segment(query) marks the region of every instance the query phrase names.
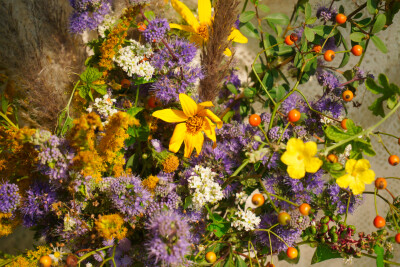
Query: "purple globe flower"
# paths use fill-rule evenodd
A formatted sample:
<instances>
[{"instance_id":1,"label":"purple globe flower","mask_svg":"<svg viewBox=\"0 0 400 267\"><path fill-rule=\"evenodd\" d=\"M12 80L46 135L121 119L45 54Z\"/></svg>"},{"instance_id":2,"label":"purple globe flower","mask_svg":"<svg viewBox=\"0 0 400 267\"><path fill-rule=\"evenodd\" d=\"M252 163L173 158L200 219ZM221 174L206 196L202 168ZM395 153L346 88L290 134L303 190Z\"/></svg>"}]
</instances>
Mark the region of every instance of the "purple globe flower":
<instances>
[{"instance_id":1,"label":"purple globe flower","mask_svg":"<svg viewBox=\"0 0 400 267\"><path fill-rule=\"evenodd\" d=\"M96 29L99 24L104 20L104 16L108 14L111 10L111 5L109 0L70 0L70 4L75 9L70 18L70 28L71 32L76 33L81 33L86 30L92 30Z\"/></svg>"},{"instance_id":2,"label":"purple globe flower","mask_svg":"<svg viewBox=\"0 0 400 267\"><path fill-rule=\"evenodd\" d=\"M166 32L170 30L169 24L167 20L165 19L155 19L151 21L150 21L146 29L143 33L146 42L152 43L155 42L160 42L163 37L165 36Z\"/></svg>"},{"instance_id":3,"label":"purple globe flower","mask_svg":"<svg viewBox=\"0 0 400 267\"><path fill-rule=\"evenodd\" d=\"M0 186L0 212L3 213L13 213L20 203L21 197L19 194L19 189L17 185L16 184L12 184L7 181L1 185Z\"/></svg>"}]
</instances>

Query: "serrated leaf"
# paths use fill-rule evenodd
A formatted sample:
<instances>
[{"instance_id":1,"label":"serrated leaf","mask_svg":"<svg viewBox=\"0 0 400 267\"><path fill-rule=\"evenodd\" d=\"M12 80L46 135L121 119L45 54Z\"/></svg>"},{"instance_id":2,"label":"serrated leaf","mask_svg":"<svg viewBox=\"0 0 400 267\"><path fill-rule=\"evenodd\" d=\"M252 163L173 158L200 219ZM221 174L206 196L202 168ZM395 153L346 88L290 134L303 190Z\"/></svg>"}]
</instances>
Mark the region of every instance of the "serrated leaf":
<instances>
[{"instance_id":1,"label":"serrated leaf","mask_svg":"<svg viewBox=\"0 0 400 267\"><path fill-rule=\"evenodd\" d=\"M312 259L311 264L313 264L324 261L329 259L338 258L342 258L340 253L336 251L334 251L328 246L324 244L320 244L315 251Z\"/></svg>"},{"instance_id":2,"label":"serrated leaf","mask_svg":"<svg viewBox=\"0 0 400 267\"><path fill-rule=\"evenodd\" d=\"M372 111L374 115L384 117L385 115L383 107L383 100L382 98L378 98L367 108Z\"/></svg>"},{"instance_id":3,"label":"serrated leaf","mask_svg":"<svg viewBox=\"0 0 400 267\"><path fill-rule=\"evenodd\" d=\"M81 80L88 84L90 84L96 81L102 77L102 72L101 72L97 69L92 67L88 67L80 76Z\"/></svg>"},{"instance_id":4,"label":"serrated leaf","mask_svg":"<svg viewBox=\"0 0 400 267\"><path fill-rule=\"evenodd\" d=\"M254 17L256 13L255 11L246 11L242 13L239 18L239 21L243 23L247 23L249 21L253 18L254 18Z\"/></svg>"},{"instance_id":5,"label":"serrated leaf","mask_svg":"<svg viewBox=\"0 0 400 267\"><path fill-rule=\"evenodd\" d=\"M388 89L390 88L388 87L390 87L388 78L385 74L381 73L378 76L378 82L381 83L379 84L383 86L383 88Z\"/></svg>"},{"instance_id":6,"label":"serrated leaf","mask_svg":"<svg viewBox=\"0 0 400 267\"><path fill-rule=\"evenodd\" d=\"M338 68L341 68L345 66L348 62L350 58L350 54L349 52L345 52L341 62ZM342 43L346 51L349 50L346 39L344 38L342 38ZM342 37L341 33L340 34Z\"/></svg>"},{"instance_id":7,"label":"serrated leaf","mask_svg":"<svg viewBox=\"0 0 400 267\"><path fill-rule=\"evenodd\" d=\"M92 88L97 92L102 95L105 95L107 92L107 85L103 84L92 84L91 87Z\"/></svg>"},{"instance_id":8,"label":"serrated leaf","mask_svg":"<svg viewBox=\"0 0 400 267\"><path fill-rule=\"evenodd\" d=\"M351 135L355 135L362 132L362 128L361 127L357 127L352 120L348 119L346 120L347 134Z\"/></svg>"},{"instance_id":9,"label":"serrated leaf","mask_svg":"<svg viewBox=\"0 0 400 267\"><path fill-rule=\"evenodd\" d=\"M384 27L386 23L386 18L385 14L381 13L377 15L375 22L372 29L371 33L374 34L382 30Z\"/></svg>"},{"instance_id":10,"label":"serrated leaf","mask_svg":"<svg viewBox=\"0 0 400 267\"><path fill-rule=\"evenodd\" d=\"M342 131L342 130L335 126L331 125L332 126L328 126L325 130L325 133L327 137L331 140L335 142L338 142L345 139L349 138L351 135L348 134Z\"/></svg>"},{"instance_id":11,"label":"serrated leaf","mask_svg":"<svg viewBox=\"0 0 400 267\"><path fill-rule=\"evenodd\" d=\"M361 32L354 32L350 34L350 39L355 42L360 42L365 38L365 34Z\"/></svg>"},{"instance_id":12,"label":"serrated leaf","mask_svg":"<svg viewBox=\"0 0 400 267\"><path fill-rule=\"evenodd\" d=\"M184 201L183 209L186 209L193 204L192 197L193 196L189 196L185 198L185 203Z\"/></svg>"},{"instance_id":13,"label":"serrated leaf","mask_svg":"<svg viewBox=\"0 0 400 267\"><path fill-rule=\"evenodd\" d=\"M386 46L382 40L378 37L374 35L370 37L372 38L371 39L375 46L383 53L387 53L387 49Z\"/></svg>"},{"instance_id":14,"label":"serrated leaf","mask_svg":"<svg viewBox=\"0 0 400 267\"><path fill-rule=\"evenodd\" d=\"M326 39L331 32L333 28L333 26L323 25L319 25L315 27L314 26L313 30L316 34ZM334 30L331 36L334 36L337 32L337 30Z\"/></svg>"},{"instance_id":15,"label":"serrated leaf","mask_svg":"<svg viewBox=\"0 0 400 267\"><path fill-rule=\"evenodd\" d=\"M306 39L310 42L314 41L315 36L315 32L310 28L306 26L304 30L304 32Z\"/></svg>"},{"instance_id":16,"label":"serrated leaf","mask_svg":"<svg viewBox=\"0 0 400 267\"><path fill-rule=\"evenodd\" d=\"M373 79L368 77L366 81L366 87L368 90L374 94L382 94L384 91L385 90L381 87L377 85L377 84Z\"/></svg>"},{"instance_id":17,"label":"serrated leaf","mask_svg":"<svg viewBox=\"0 0 400 267\"><path fill-rule=\"evenodd\" d=\"M389 109L393 109L397 103L398 101L396 95L393 95L387 99L387 106Z\"/></svg>"},{"instance_id":18,"label":"serrated leaf","mask_svg":"<svg viewBox=\"0 0 400 267\"><path fill-rule=\"evenodd\" d=\"M378 245L375 245L374 247L374 251L377 256L376 261L376 266L379 267L383 267L385 266L384 261L384 248Z\"/></svg>"},{"instance_id":19,"label":"serrated leaf","mask_svg":"<svg viewBox=\"0 0 400 267\"><path fill-rule=\"evenodd\" d=\"M276 13L268 15L265 18L267 21L274 24L285 25L289 23L289 18L286 14L280 13Z\"/></svg>"},{"instance_id":20,"label":"serrated leaf","mask_svg":"<svg viewBox=\"0 0 400 267\"><path fill-rule=\"evenodd\" d=\"M269 13L270 12L270 8L266 5L262 4L257 7L261 10L261 11L265 13Z\"/></svg>"}]
</instances>

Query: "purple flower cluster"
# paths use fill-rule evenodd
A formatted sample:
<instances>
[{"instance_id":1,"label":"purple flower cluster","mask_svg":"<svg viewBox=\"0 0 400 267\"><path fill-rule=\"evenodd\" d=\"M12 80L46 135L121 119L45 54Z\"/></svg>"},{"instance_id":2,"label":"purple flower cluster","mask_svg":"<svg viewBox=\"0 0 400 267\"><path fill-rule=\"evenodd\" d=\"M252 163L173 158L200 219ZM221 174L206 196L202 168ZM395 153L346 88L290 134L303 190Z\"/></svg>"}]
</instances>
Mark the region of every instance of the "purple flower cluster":
<instances>
[{"instance_id":1,"label":"purple flower cluster","mask_svg":"<svg viewBox=\"0 0 400 267\"><path fill-rule=\"evenodd\" d=\"M17 185L16 184L12 184L8 182L6 182L1 185L0 186L0 212L3 213L10 213L14 212L20 203L21 197L19 194L19 189Z\"/></svg>"},{"instance_id":2,"label":"purple flower cluster","mask_svg":"<svg viewBox=\"0 0 400 267\"><path fill-rule=\"evenodd\" d=\"M176 212L172 211L163 211L153 215L145 226L149 232L149 238L145 244L149 257L155 261L155 263L162 263L168 266L177 266L183 263L185 255L188 254L190 246L189 238L190 234L190 228L186 220Z\"/></svg>"},{"instance_id":3,"label":"purple flower cluster","mask_svg":"<svg viewBox=\"0 0 400 267\"><path fill-rule=\"evenodd\" d=\"M160 42L163 37L165 36L166 32L170 30L169 24L167 20L165 19L155 19L151 21L150 21L146 29L143 33L146 42L150 43L155 42Z\"/></svg>"},{"instance_id":4,"label":"purple flower cluster","mask_svg":"<svg viewBox=\"0 0 400 267\"><path fill-rule=\"evenodd\" d=\"M283 242L273 234L269 234L265 231L256 231L256 237L259 242L263 245L268 247L273 251L286 251L287 247L285 243ZM300 236L302 231L298 229L287 226L278 225L271 230L285 241L289 246L293 246L293 245ZM260 229L267 229L274 225L278 223L276 214L266 214L261 217L261 222L259 226ZM271 242L272 248L270 248L270 239L271 237Z\"/></svg>"},{"instance_id":5,"label":"purple flower cluster","mask_svg":"<svg viewBox=\"0 0 400 267\"><path fill-rule=\"evenodd\" d=\"M154 191L154 201L147 207L146 213L149 215L159 212L164 209L173 210L178 210L179 205L182 201L180 196L176 192L176 185L172 181L172 175L161 172L156 176L160 179Z\"/></svg>"},{"instance_id":6,"label":"purple flower cluster","mask_svg":"<svg viewBox=\"0 0 400 267\"><path fill-rule=\"evenodd\" d=\"M326 182L322 178L324 172L321 168L320 170L313 174L308 172L303 179L292 179L286 174L266 177L263 181L266 188L269 192L275 194L282 195L298 204L305 203L311 203L313 196L319 195L323 192L323 188ZM276 200L275 204L283 209L288 209L292 207L288 203L284 201Z\"/></svg>"},{"instance_id":7,"label":"purple flower cluster","mask_svg":"<svg viewBox=\"0 0 400 267\"><path fill-rule=\"evenodd\" d=\"M152 66L153 66L160 71L165 70L176 69L174 68L188 66L192 61L195 57L197 53L197 49L195 45L189 42L182 39L176 39L176 40L168 44L174 55L173 57L168 49L169 48L165 47L154 53L151 62Z\"/></svg>"},{"instance_id":8,"label":"purple flower cluster","mask_svg":"<svg viewBox=\"0 0 400 267\"><path fill-rule=\"evenodd\" d=\"M23 216L23 225L27 227L31 227L37 224L40 220L44 219L46 215L50 212L50 208L52 204L56 201L56 192L52 191L47 183L37 182L26 192L27 195L23 202L21 206L21 212Z\"/></svg>"},{"instance_id":9,"label":"purple flower cluster","mask_svg":"<svg viewBox=\"0 0 400 267\"><path fill-rule=\"evenodd\" d=\"M335 183L327 186L326 192L328 196L328 203L336 207L336 210L338 214L342 214L346 213L347 205L349 194L342 190L341 191L340 187ZM352 193L350 200L349 207L349 213L353 213L358 206L362 203L363 199L362 195L358 196L354 196Z\"/></svg>"},{"instance_id":10,"label":"purple flower cluster","mask_svg":"<svg viewBox=\"0 0 400 267\"><path fill-rule=\"evenodd\" d=\"M70 4L75 9L70 18L70 28L71 32L76 33L81 33L86 30L92 30L96 29L99 24L104 20L104 16L108 14L111 10L111 5L109 0L70 0Z\"/></svg>"},{"instance_id":11,"label":"purple flower cluster","mask_svg":"<svg viewBox=\"0 0 400 267\"><path fill-rule=\"evenodd\" d=\"M320 6L317 10L316 14L317 18L322 20L326 22L330 21L334 22L337 14L337 12L335 8L329 8L324 6Z\"/></svg>"},{"instance_id":12,"label":"purple flower cluster","mask_svg":"<svg viewBox=\"0 0 400 267\"><path fill-rule=\"evenodd\" d=\"M331 72L326 70L320 69L316 74L318 82L320 85L325 87L328 93L339 87L340 83L338 77Z\"/></svg>"},{"instance_id":13,"label":"purple flower cluster","mask_svg":"<svg viewBox=\"0 0 400 267\"><path fill-rule=\"evenodd\" d=\"M127 219L132 219L140 214L144 214L147 207L152 199L151 197L151 193L144 188L143 187L139 178L134 176L124 176L117 178L110 178L112 179L109 190L111 195L111 199L114 205L119 211L127 216L126 220Z\"/></svg>"},{"instance_id":14,"label":"purple flower cluster","mask_svg":"<svg viewBox=\"0 0 400 267\"><path fill-rule=\"evenodd\" d=\"M280 137L282 135L281 141L288 140L290 137L289 132L286 130L284 133L280 126L276 126L272 128L271 128L268 133L268 138L272 141L278 141L278 140ZM283 136L282 134L283 133Z\"/></svg>"},{"instance_id":15,"label":"purple flower cluster","mask_svg":"<svg viewBox=\"0 0 400 267\"><path fill-rule=\"evenodd\" d=\"M296 109L303 113L307 112L308 108L305 102L302 97L295 93L293 93L283 101L281 107L284 113L288 114L291 110Z\"/></svg>"},{"instance_id":16,"label":"purple flower cluster","mask_svg":"<svg viewBox=\"0 0 400 267\"><path fill-rule=\"evenodd\" d=\"M59 139L56 135L52 135L40 148L40 151L38 155L39 165L38 167L41 172L46 175L52 180L57 181L54 185L60 186L59 180L66 180L68 177L68 169L72 163L72 161L74 154L70 152L64 139Z\"/></svg>"}]
</instances>

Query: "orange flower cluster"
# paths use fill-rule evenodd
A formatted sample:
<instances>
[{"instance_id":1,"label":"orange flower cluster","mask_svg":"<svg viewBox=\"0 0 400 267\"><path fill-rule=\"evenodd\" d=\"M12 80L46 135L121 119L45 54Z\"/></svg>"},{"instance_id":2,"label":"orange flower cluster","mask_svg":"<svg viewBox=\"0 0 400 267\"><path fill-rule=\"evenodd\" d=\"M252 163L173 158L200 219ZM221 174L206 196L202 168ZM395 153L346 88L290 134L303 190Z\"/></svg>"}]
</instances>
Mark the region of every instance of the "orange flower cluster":
<instances>
[{"instance_id":1,"label":"orange flower cluster","mask_svg":"<svg viewBox=\"0 0 400 267\"><path fill-rule=\"evenodd\" d=\"M100 141L98 150L100 155L103 159L103 161L107 163L109 167L112 167L113 174L116 178L123 174L123 166L125 163L124 155L120 151L124 145L124 141L130 136L126 132L129 126L135 125L139 126L140 125L139 121L131 116L125 112L118 112L111 117L106 127L105 133L103 137Z\"/></svg>"},{"instance_id":2,"label":"orange flower cluster","mask_svg":"<svg viewBox=\"0 0 400 267\"><path fill-rule=\"evenodd\" d=\"M111 214L107 215L101 216L95 222L95 227L101 237L105 238L107 240L114 238L120 240L127 236L127 228L122 225L124 225L124 221L121 215L117 214Z\"/></svg>"},{"instance_id":3,"label":"orange flower cluster","mask_svg":"<svg viewBox=\"0 0 400 267\"><path fill-rule=\"evenodd\" d=\"M9 235L10 234L11 234L13 230L20 222L18 219L14 218L12 218L12 214L10 213L0 213L0 237Z\"/></svg>"},{"instance_id":4,"label":"orange flower cluster","mask_svg":"<svg viewBox=\"0 0 400 267\"><path fill-rule=\"evenodd\" d=\"M37 131L34 129L13 127L8 129L5 127L0 127L0 177L8 177L6 178L16 177L20 178L26 176L30 177L32 173L32 170L36 168L36 164L38 153L34 148L34 146L29 142L31 136Z\"/></svg>"},{"instance_id":5,"label":"orange flower cluster","mask_svg":"<svg viewBox=\"0 0 400 267\"><path fill-rule=\"evenodd\" d=\"M127 32L131 24L131 23L138 13L138 9L133 7L129 7L125 12L122 17L122 21L116 26L113 29L109 34L106 39L102 44L100 48L101 58L99 64L100 67L105 69L105 76L108 71L112 69L113 59L116 53L121 47L122 43L124 42L127 35Z\"/></svg>"}]
</instances>

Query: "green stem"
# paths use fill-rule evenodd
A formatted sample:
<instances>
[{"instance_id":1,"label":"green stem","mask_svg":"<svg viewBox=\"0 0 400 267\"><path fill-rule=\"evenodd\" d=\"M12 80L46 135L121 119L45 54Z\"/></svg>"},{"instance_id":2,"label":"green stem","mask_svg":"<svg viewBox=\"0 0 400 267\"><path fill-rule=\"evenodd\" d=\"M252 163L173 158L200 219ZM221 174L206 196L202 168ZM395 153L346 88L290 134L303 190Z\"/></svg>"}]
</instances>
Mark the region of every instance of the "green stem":
<instances>
[{"instance_id":1,"label":"green stem","mask_svg":"<svg viewBox=\"0 0 400 267\"><path fill-rule=\"evenodd\" d=\"M137 106L139 95L139 87L140 85L137 86L136 95L135 103L134 107L138 107Z\"/></svg>"},{"instance_id":2,"label":"green stem","mask_svg":"<svg viewBox=\"0 0 400 267\"><path fill-rule=\"evenodd\" d=\"M93 251L86 254L79 258L78 264L79 263L86 259L92 255L100 251L113 247L113 245L109 245L111 246L107 246Z\"/></svg>"},{"instance_id":3,"label":"green stem","mask_svg":"<svg viewBox=\"0 0 400 267\"><path fill-rule=\"evenodd\" d=\"M377 192L377 188L375 188L374 193L374 204L375 210L377 217L379 214L378 215L377 203L376 198Z\"/></svg>"},{"instance_id":4,"label":"green stem","mask_svg":"<svg viewBox=\"0 0 400 267\"><path fill-rule=\"evenodd\" d=\"M351 197L351 193L349 193L349 195L347 203L346 211L344 223L346 223L348 215L350 201Z\"/></svg>"},{"instance_id":5,"label":"green stem","mask_svg":"<svg viewBox=\"0 0 400 267\"><path fill-rule=\"evenodd\" d=\"M394 138L399 139L400 137L398 137L392 134L382 132L378 131L376 132L375 133L375 134L384 135L390 136Z\"/></svg>"},{"instance_id":6,"label":"green stem","mask_svg":"<svg viewBox=\"0 0 400 267\"><path fill-rule=\"evenodd\" d=\"M390 264L398 266L400 266L400 263L395 262L386 260L383 260L384 263ZM377 257L372 255L367 254L362 252L361 254L364 256L374 259L378 258Z\"/></svg>"},{"instance_id":7,"label":"green stem","mask_svg":"<svg viewBox=\"0 0 400 267\"><path fill-rule=\"evenodd\" d=\"M323 152L325 156L332 150L345 144L359 137L360 136L368 135L376 128L384 122L395 113L400 106L400 101L389 113L376 124L355 135L351 136L350 137L324 149L320 152Z\"/></svg>"},{"instance_id":8,"label":"green stem","mask_svg":"<svg viewBox=\"0 0 400 267\"><path fill-rule=\"evenodd\" d=\"M16 128L20 128L14 124L6 115L7 114L5 114L1 112L0 111L0 116L4 118L10 126L12 126Z\"/></svg>"},{"instance_id":9,"label":"green stem","mask_svg":"<svg viewBox=\"0 0 400 267\"><path fill-rule=\"evenodd\" d=\"M280 142L289 125L290 125L290 122L288 122L283 130L283 131L279 138L277 142L277 144L280 144Z\"/></svg>"},{"instance_id":10,"label":"green stem","mask_svg":"<svg viewBox=\"0 0 400 267\"><path fill-rule=\"evenodd\" d=\"M258 180L264 191L267 195L267 197L273 208L278 214L279 212L279 210L274 203L270 197L269 193L266 189L260 177Z\"/></svg>"}]
</instances>

